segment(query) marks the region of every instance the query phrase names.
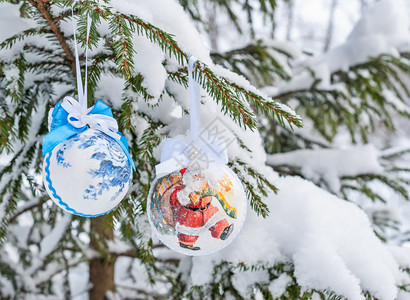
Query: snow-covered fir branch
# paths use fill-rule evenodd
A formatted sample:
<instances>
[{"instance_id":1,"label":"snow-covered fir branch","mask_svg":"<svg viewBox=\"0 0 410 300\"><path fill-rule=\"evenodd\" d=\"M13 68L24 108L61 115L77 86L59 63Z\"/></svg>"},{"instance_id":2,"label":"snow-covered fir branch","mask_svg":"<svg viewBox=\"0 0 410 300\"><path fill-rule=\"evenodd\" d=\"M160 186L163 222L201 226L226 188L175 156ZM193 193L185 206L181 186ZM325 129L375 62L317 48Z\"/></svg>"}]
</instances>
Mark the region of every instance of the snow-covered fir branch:
<instances>
[{"instance_id":1,"label":"snow-covered fir branch","mask_svg":"<svg viewBox=\"0 0 410 300\"><path fill-rule=\"evenodd\" d=\"M284 41L270 35L260 36L261 26L272 26L283 8L289 18L289 34L292 29L292 6L282 1L226 1L124 0L78 1L73 12L79 19L77 36L82 46L90 49L89 61L80 53L81 65L88 64L88 99L91 105L99 98L110 104L128 141L137 169L127 196L116 209L105 216L91 220L66 214L50 201L41 183L42 160L41 139L47 132L48 110L65 97L76 93L71 10L72 1L66 0L0 1L0 194L0 298L11 299L193 299L405 299L409 285L410 254L406 244L409 240L405 218L409 188L409 142L408 138L410 49L409 18L404 1L380 0L366 11L344 44L309 58L293 41ZM245 188L249 208L244 227L236 240L222 251L203 257L188 257L169 250L153 235L147 217L147 199L165 138L189 134L189 97L187 89L187 58L192 55L198 58L194 73L201 85L201 117L205 128L220 121L233 141L228 145L229 167L237 174ZM86 13L93 19L90 38L86 41ZM209 37L214 46L211 52L203 41ZM218 48L221 40L230 47Z\"/></svg>"}]
</instances>

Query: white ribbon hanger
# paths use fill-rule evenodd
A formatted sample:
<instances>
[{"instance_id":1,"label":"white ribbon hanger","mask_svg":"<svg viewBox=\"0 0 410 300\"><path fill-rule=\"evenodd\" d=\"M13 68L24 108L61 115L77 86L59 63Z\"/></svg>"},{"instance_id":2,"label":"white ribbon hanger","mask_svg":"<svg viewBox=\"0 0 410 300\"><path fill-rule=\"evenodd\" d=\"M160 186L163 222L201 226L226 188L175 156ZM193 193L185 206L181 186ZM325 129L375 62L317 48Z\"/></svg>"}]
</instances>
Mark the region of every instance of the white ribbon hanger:
<instances>
[{"instance_id":1,"label":"white ribbon hanger","mask_svg":"<svg viewBox=\"0 0 410 300\"><path fill-rule=\"evenodd\" d=\"M87 125L91 128L99 130L112 137L115 139L120 139L121 137L118 133L118 124L116 120L110 116L99 114L89 114L95 106L88 108L87 105L87 100L88 60L88 43L92 21L89 15L87 17L87 30L86 39L85 58L86 62L85 71L85 78L84 89L82 82L81 72L76 34L77 30L77 22L74 15L74 5L80 0L75 0L71 8L73 21L74 44L76 71L78 97L78 101L69 96L65 97L61 105L67 112L69 114L67 120L74 127L81 128Z\"/></svg>"},{"instance_id":2,"label":"white ribbon hanger","mask_svg":"<svg viewBox=\"0 0 410 300\"><path fill-rule=\"evenodd\" d=\"M200 85L193 77L194 66L197 61L196 57L190 57L188 63L188 78L190 102L190 142L187 143L180 140L169 138L164 142L161 155L161 163L156 166L156 170L157 178L186 167L192 167L194 161L195 168L207 168L212 164L218 163L221 164L227 164L228 160L225 145L220 142L217 144L203 139L201 135L200 94Z\"/></svg>"}]
</instances>

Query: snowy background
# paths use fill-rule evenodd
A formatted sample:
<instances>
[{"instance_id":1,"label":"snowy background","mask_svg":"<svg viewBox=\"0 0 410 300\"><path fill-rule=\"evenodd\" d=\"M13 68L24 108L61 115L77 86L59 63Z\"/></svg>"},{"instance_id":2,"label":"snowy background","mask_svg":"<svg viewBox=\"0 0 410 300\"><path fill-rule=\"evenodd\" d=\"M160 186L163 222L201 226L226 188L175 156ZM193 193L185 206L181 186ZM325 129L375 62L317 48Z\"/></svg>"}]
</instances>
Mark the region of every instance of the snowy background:
<instances>
[{"instance_id":1,"label":"snowy background","mask_svg":"<svg viewBox=\"0 0 410 300\"><path fill-rule=\"evenodd\" d=\"M177 272L189 286L205 285L214 279L214 266L226 261L240 265L271 266L292 263L294 276L304 291L329 290L348 299L365 299L364 290L379 299L410 299L410 295L400 291L397 286L410 285L410 278L403 269L410 268L410 248L407 244L406 232L410 231L410 205L399 195L381 183L372 185L388 202L373 202L359 193L349 192L350 202L342 200L342 188L346 183L344 177L352 177L362 174L385 174L385 159L389 154L410 148L409 121L397 118L397 131L392 134L382 126L369 136L369 143L353 144L347 128L342 128L331 142L316 132L312 120L306 119L302 129L295 129L295 133L330 147L325 149L304 149L281 153L266 153L260 132L241 129L208 95L203 95L202 119L205 127L218 115L252 151L246 151L236 142L228 147L230 161L238 159L250 165L262 174L279 189L278 194L270 193L264 199L270 212L268 218L261 218L253 209L248 209L247 219L241 233L235 241L222 251L205 257L188 257L174 253L162 247L153 250L158 260L179 259ZM310 87L315 79L320 79L320 88L328 90L342 88L331 83L331 73L365 61L369 57L385 53L394 55L410 49L410 2L405 0L357 1L337 1L333 17L333 33L324 53L332 0L294 0L292 10L289 5L279 1L275 16L275 26L269 26L256 14L255 38L268 39L273 38L278 45L296 57L288 67L293 79L262 88L264 94L274 97L286 92ZM27 295L26 299L61 299L63 291L58 284L68 279L73 300L88 299L88 266L80 259L71 261L70 272L59 272L59 264L53 263L41 268L42 262L54 251L69 226L77 226L69 214L63 214L56 228L44 227L42 234L29 231L33 219L23 215L18 224L8 226L10 240L0 251L19 275ZM111 4L116 10L134 14L173 34L183 49L211 66L214 71L253 89L247 81L211 63L211 51L227 51L245 46L253 38L246 32L240 35L232 28L232 24L220 14L216 22L219 32L213 45L203 27L193 23L178 4L172 0L136 1L112 0ZM143 37L134 38L137 53L134 58L137 72L143 75L145 88L158 104L154 111L143 99L137 99L135 109L166 125L163 135L185 134L189 127L189 118L181 112L188 107L188 95L183 87L167 80L167 70L162 62L167 59L167 69L175 68L177 63L165 55L160 48ZM144 291L153 295L165 294L169 286L165 283L147 287L149 276L141 261L128 257L120 257L115 264L115 278L119 295L132 298ZM245 298L253 293L260 298L262 293L252 291L254 282L265 285L273 297L282 295L293 280L285 271L273 280L270 272L262 268L239 270L232 275L234 288ZM0 17L0 41L36 23L32 20L20 20L17 6L1 2ZM96 97L109 100L115 109L121 109L124 80L103 74ZM399 223L399 231L387 231L388 242L384 244L375 234L372 219L381 213ZM28 239L38 239L39 248L30 247L32 263L29 269L22 266L18 249L25 249ZM295 176L280 176L270 166L290 165L299 169L305 179ZM48 279L55 282L52 292L58 296L41 296L37 286ZM132 249L118 237L109 246L112 253L124 253ZM4 295L16 296L9 279L0 276L0 287ZM140 226L146 230L142 240L155 239L145 218L141 218ZM78 240L89 258L96 254L87 248L88 236L80 234ZM15 54L12 50L2 49L0 59L8 60ZM172 90L178 101L169 96L159 99L163 89ZM139 137L146 127L143 120L136 116L134 120L139 126ZM0 164L6 166L10 161L10 155L0 154ZM235 7L241 23L246 24L246 14ZM10 69L4 75L12 80L16 75L16 69ZM410 166L410 155L401 158L400 164ZM102 34L109 34L108 25L103 23L100 29ZM154 151L154 156L159 160L161 144ZM30 42L40 44L45 41L29 38ZM364 123L368 122L364 114L361 119ZM390 101L396 101L394 95L389 96ZM66 33L72 29L66 23Z\"/></svg>"}]
</instances>

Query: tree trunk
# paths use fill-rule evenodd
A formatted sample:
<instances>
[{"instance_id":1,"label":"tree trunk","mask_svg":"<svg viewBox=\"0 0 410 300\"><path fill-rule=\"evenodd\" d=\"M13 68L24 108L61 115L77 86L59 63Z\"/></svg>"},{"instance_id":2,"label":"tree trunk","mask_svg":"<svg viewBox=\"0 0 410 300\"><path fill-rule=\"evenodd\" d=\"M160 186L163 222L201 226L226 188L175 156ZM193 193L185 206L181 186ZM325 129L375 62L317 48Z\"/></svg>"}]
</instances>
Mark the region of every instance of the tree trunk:
<instances>
[{"instance_id":1,"label":"tree trunk","mask_svg":"<svg viewBox=\"0 0 410 300\"><path fill-rule=\"evenodd\" d=\"M295 4L294 1L296 0L289 0L288 2L287 21L286 36L286 40L290 41L291 39L294 22L294 8Z\"/></svg>"},{"instance_id":2,"label":"tree trunk","mask_svg":"<svg viewBox=\"0 0 410 300\"><path fill-rule=\"evenodd\" d=\"M209 30L209 35L211 46L211 51L216 52L218 51L218 45L219 29L216 20L216 10L215 6L211 6L207 11Z\"/></svg>"},{"instance_id":3,"label":"tree trunk","mask_svg":"<svg viewBox=\"0 0 410 300\"><path fill-rule=\"evenodd\" d=\"M106 216L102 216L91 219L90 247L101 255L90 260L89 269L89 282L91 285L89 292L89 300L100 300L107 299L105 294L109 291L115 292L114 273L115 257L110 257L109 253L108 253L105 241L108 240L113 240L113 229L108 229L103 227Z\"/></svg>"},{"instance_id":4,"label":"tree trunk","mask_svg":"<svg viewBox=\"0 0 410 300\"><path fill-rule=\"evenodd\" d=\"M363 14L367 8L367 1L365 0L360 0L361 15L362 14Z\"/></svg>"},{"instance_id":5,"label":"tree trunk","mask_svg":"<svg viewBox=\"0 0 410 300\"><path fill-rule=\"evenodd\" d=\"M328 24L325 41L324 48L324 52L328 51L331 45L333 35L334 27L334 21L335 13L337 5L338 0L332 0L331 6L330 9Z\"/></svg>"}]
</instances>

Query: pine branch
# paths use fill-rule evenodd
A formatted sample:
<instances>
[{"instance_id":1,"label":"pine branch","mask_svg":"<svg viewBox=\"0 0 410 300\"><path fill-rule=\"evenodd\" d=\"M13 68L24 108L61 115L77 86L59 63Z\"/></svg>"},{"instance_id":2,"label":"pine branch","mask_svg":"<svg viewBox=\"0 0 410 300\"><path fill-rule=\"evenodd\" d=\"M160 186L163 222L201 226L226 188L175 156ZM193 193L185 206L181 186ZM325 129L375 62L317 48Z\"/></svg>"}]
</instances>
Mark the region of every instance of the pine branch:
<instances>
[{"instance_id":1,"label":"pine branch","mask_svg":"<svg viewBox=\"0 0 410 300\"><path fill-rule=\"evenodd\" d=\"M32 44L25 44L23 49L27 52L29 52L43 56L47 58L55 60L56 57L61 59L62 60L58 62L52 61L48 61L48 63L61 64L62 61L64 64L65 59L64 55L60 54L54 49L47 49L47 48Z\"/></svg>"},{"instance_id":2,"label":"pine branch","mask_svg":"<svg viewBox=\"0 0 410 300\"><path fill-rule=\"evenodd\" d=\"M231 50L224 53L217 52L211 53L211 57L215 62L240 75L244 75L249 81L259 86L266 86L273 85L277 79L285 80L289 80L290 76L289 72L285 70L284 66L276 59L278 55L288 58L292 58L292 55L283 50L275 47L266 45L263 40L259 40L254 43L248 45L242 48Z\"/></svg>"},{"instance_id":3,"label":"pine branch","mask_svg":"<svg viewBox=\"0 0 410 300\"><path fill-rule=\"evenodd\" d=\"M15 211L13 215L9 217L8 222L8 223L12 224L16 221L19 216L37 207L41 206L44 202L48 200L50 198L47 196L41 196L43 197L39 197L33 201L32 201L27 205L25 205L17 210L18 211Z\"/></svg>"},{"instance_id":4,"label":"pine branch","mask_svg":"<svg viewBox=\"0 0 410 300\"><path fill-rule=\"evenodd\" d=\"M263 198L267 199L266 198L271 192L275 193L278 191L276 187L267 180L264 176L253 169L240 160L237 159L229 164L232 169L238 176L245 188L245 191L252 207L259 216L259 214L263 217L267 217L269 214L269 210L268 206L264 203ZM252 180L248 179L252 177Z\"/></svg>"},{"instance_id":5,"label":"pine branch","mask_svg":"<svg viewBox=\"0 0 410 300\"><path fill-rule=\"evenodd\" d=\"M71 17L72 16L72 12L70 8L69 10L67 10L61 13L57 16L53 18L53 22L56 23L57 23L67 18L67 17ZM78 12L74 12L74 15L78 14L76 13Z\"/></svg>"},{"instance_id":6,"label":"pine branch","mask_svg":"<svg viewBox=\"0 0 410 300\"><path fill-rule=\"evenodd\" d=\"M47 33L53 33L51 30L46 27L41 27L39 28L32 28L25 30L6 39L0 44L0 49L8 48L12 48L14 44L18 41L24 40L26 38L32 36L38 35L40 36Z\"/></svg>"},{"instance_id":7,"label":"pine branch","mask_svg":"<svg viewBox=\"0 0 410 300\"><path fill-rule=\"evenodd\" d=\"M25 56L21 54L11 65L14 68L18 71L18 76L16 77L12 77L6 84L5 90L5 94L9 96L15 103L20 104L23 100L24 102L24 97L25 89L24 91L25 76L26 68L27 68Z\"/></svg>"},{"instance_id":8,"label":"pine branch","mask_svg":"<svg viewBox=\"0 0 410 300\"><path fill-rule=\"evenodd\" d=\"M331 83L336 86L334 90L324 90L319 88L320 79L316 79L310 87L284 92L273 97L285 101L292 99L298 100L300 109L315 123L315 127L328 141L332 140L341 124L347 126L354 143L358 134L363 142L367 142L368 133L374 131L378 120L391 130L395 130L395 123L391 113L391 109L398 113L406 118L410 118L410 107L405 99L410 96L410 91L405 82L410 70L408 64L409 60L406 53L401 53L399 57L382 54L375 58L370 58L367 62L351 66L348 71L336 71L330 75ZM386 95L386 91L390 91L393 96ZM363 119L367 119L367 123L363 123Z\"/></svg>"},{"instance_id":9,"label":"pine branch","mask_svg":"<svg viewBox=\"0 0 410 300\"><path fill-rule=\"evenodd\" d=\"M406 75L410 70L409 66L401 62L399 59L389 55L383 54L375 58L370 58L368 62L363 63L352 66L350 66L348 71L344 71L340 70L334 72L330 75L333 82L347 82L349 77L348 76L348 72L355 72L355 73L359 70L367 70L374 67L378 64L383 65L386 63L391 63L397 65L399 65ZM319 82L318 81L314 81L311 86L312 87L287 91L279 94L272 95L274 99L285 100L292 98L297 97L301 94L320 92L335 92L335 90L331 90L327 91L322 89L318 89L317 86ZM398 79L396 72L389 67L388 70L392 75L395 74L395 79ZM407 53L404 52L399 54L402 58L407 57ZM404 90L408 93L409 91L407 86L403 85ZM397 80L401 84L403 80ZM377 72L377 68L373 70Z\"/></svg>"},{"instance_id":10,"label":"pine branch","mask_svg":"<svg viewBox=\"0 0 410 300\"><path fill-rule=\"evenodd\" d=\"M125 19L117 15L113 17L110 21L110 28L112 31L114 36L114 40L112 43L112 48L114 51L116 63L118 66L119 70L127 79L131 78L134 70L133 61L133 56L134 52L132 40L133 27L129 28L125 22Z\"/></svg>"},{"instance_id":11,"label":"pine branch","mask_svg":"<svg viewBox=\"0 0 410 300\"><path fill-rule=\"evenodd\" d=\"M230 113L232 118L245 127L253 129L258 125L254 114L244 103L249 103L257 112L261 112L270 119L276 119L280 124L285 125L285 120L290 126L294 125L298 127L302 127L302 121L299 116L293 114L285 110L285 106L270 100L266 100L261 96L240 86L232 81L222 77L218 77L214 72L209 69L206 64L198 62L195 66L194 78L198 78L203 88L218 102L220 102L225 113ZM187 86L187 69L186 67L174 72L167 73L170 79L177 83Z\"/></svg>"},{"instance_id":12,"label":"pine branch","mask_svg":"<svg viewBox=\"0 0 410 300\"><path fill-rule=\"evenodd\" d=\"M75 60L70 48L67 43L65 38L59 27L49 11L45 6L45 3L49 2L48 1L42 0L37 0L37 2L33 0L26 0L42 14L44 18L47 22L55 36L59 42L66 56L67 60L71 62L72 64L72 70L75 71Z\"/></svg>"},{"instance_id":13,"label":"pine branch","mask_svg":"<svg viewBox=\"0 0 410 300\"><path fill-rule=\"evenodd\" d=\"M279 122L283 125L285 120L291 125L302 127L302 120L297 116L286 110L278 104L270 100L266 100L261 96L242 87L227 78L215 75L206 64L198 62L195 67L195 75L199 80L203 88L218 102L222 103L224 111L229 113L240 125L246 128L255 129L257 125L254 114L245 106L244 101L254 105L256 109L261 111L267 116L271 118L276 116ZM121 42L113 42L113 48L117 58L117 66L127 79L131 78L133 62L131 56L133 51L131 39L132 32L145 36L152 42L160 46L163 51L176 58L180 65L185 65L189 55L182 50L172 35L145 21L135 16L113 12L111 9L104 6L96 6L86 2L79 2L80 8L90 13L91 15L96 14L110 22L111 29L121 37ZM124 22L128 20L128 25ZM184 68L182 72L187 72Z\"/></svg>"}]
</instances>

